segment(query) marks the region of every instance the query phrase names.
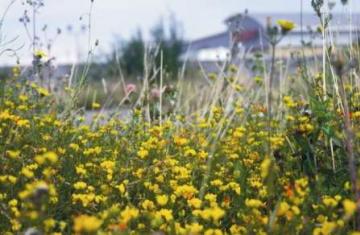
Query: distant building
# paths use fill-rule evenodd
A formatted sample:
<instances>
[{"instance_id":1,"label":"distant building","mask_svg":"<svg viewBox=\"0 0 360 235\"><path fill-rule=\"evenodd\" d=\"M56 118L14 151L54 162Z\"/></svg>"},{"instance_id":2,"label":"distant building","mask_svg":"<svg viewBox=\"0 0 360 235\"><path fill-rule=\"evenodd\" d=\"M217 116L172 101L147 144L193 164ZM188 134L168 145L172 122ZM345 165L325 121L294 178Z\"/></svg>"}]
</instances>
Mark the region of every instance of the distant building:
<instances>
[{"instance_id":1,"label":"distant building","mask_svg":"<svg viewBox=\"0 0 360 235\"><path fill-rule=\"evenodd\" d=\"M290 46L293 48L300 47L303 42L308 43L315 47L320 47L322 44L322 36L317 31L320 22L318 17L314 14L307 13L302 15L298 14L251 14L245 13L232 16L225 20L225 24L228 30L214 35L191 41L186 46L185 51L181 59L192 62L211 63L219 61L224 61L229 58L240 57L249 52L260 51L266 51L269 45L266 35L266 28L268 24L275 24L278 19L285 19L295 22L296 28L287 35L281 42L279 46L283 48ZM329 40L336 45L347 45L359 39L360 27L360 14L354 14L351 16L343 14L333 14L330 26L330 34Z\"/></svg>"}]
</instances>

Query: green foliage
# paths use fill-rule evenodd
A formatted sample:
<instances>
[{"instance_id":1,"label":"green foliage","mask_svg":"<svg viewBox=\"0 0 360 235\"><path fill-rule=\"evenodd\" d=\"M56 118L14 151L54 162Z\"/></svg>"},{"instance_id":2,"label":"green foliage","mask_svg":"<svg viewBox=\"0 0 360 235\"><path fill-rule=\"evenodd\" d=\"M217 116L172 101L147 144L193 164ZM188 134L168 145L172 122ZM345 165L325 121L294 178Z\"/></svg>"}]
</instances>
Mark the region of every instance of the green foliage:
<instances>
[{"instance_id":1,"label":"green foliage","mask_svg":"<svg viewBox=\"0 0 360 235\"><path fill-rule=\"evenodd\" d=\"M183 46L183 41L178 24L174 19L170 20L169 29L165 28L163 21L160 21L151 31L149 43L144 39L140 30L129 41L117 42L117 48L114 49L110 58L108 61L109 69L109 75L112 76L118 75L118 69L119 65L125 71L126 75L138 77L144 74L144 55L150 51L155 60L155 67L159 68L161 65L161 53L163 56L163 68L166 73L172 77L176 77L180 64L179 57L181 54ZM150 44L153 45L153 50L149 50Z\"/></svg>"},{"instance_id":2,"label":"green foliage","mask_svg":"<svg viewBox=\"0 0 360 235\"><path fill-rule=\"evenodd\" d=\"M132 37L132 38L128 43L124 43L122 46L121 51L121 64L122 66L125 70L127 74L132 75L140 75L142 72L144 68L144 63L143 59L145 52L145 44L142 35L141 31L138 31L136 35Z\"/></svg>"},{"instance_id":3,"label":"green foliage","mask_svg":"<svg viewBox=\"0 0 360 235\"><path fill-rule=\"evenodd\" d=\"M163 53L164 62L163 66L165 70L173 76L176 76L180 65L179 61L179 57L182 51L183 45L183 41L179 32L178 25L174 19L172 19L170 24L168 36L166 34L163 22L161 20L154 28L152 31L152 37L156 45L158 45L160 50L156 57L156 63L159 68L161 61L161 53Z\"/></svg>"}]
</instances>

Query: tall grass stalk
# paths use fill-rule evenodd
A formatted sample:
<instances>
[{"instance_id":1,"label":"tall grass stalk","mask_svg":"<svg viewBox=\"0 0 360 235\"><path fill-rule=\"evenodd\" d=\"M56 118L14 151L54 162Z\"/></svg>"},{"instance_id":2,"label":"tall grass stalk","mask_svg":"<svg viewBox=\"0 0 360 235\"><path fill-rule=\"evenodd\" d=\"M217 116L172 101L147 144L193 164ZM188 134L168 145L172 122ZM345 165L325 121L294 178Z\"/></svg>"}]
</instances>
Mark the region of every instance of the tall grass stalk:
<instances>
[{"instance_id":1,"label":"tall grass stalk","mask_svg":"<svg viewBox=\"0 0 360 235\"><path fill-rule=\"evenodd\" d=\"M162 114L163 98L163 74L164 70L163 65L163 51L161 51L160 58L160 85L159 92L160 90L159 105L159 116L160 126L162 126Z\"/></svg>"},{"instance_id":2,"label":"tall grass stalk","mask_svg":"<svg viewBox=\"0 0 360 235\"><path fill-rule=\"evenodd\" d=\"M268 92L267 105L268 111L267 109L268 115L268 124L267 122L268 128L268 155L271 156L272 147L271 146L272 125L272 121L273 117L272 112L273 92L273 82L275 74L275 70L276 50L276 43L271 43L271 61L269 78L268 87Z\"/></svg>"},{"instance_id":3,"label":"tall grass stalk","mask_svg":"<svg viewBox=\"0 0 360 235\"><path fill-rule=\"evenodd\" d=\"M321 22L322 32L322 54L323 78L323 90L324 100L328 99L327 98L327 91L326 76L326 72L327 44L327 33L326 35L327 29L327 24L326 22L328 18L328 10L329 12L328 6L328 2L329 1L325 0L325 3L322 8Z\"/></svg>"}]
</instances>

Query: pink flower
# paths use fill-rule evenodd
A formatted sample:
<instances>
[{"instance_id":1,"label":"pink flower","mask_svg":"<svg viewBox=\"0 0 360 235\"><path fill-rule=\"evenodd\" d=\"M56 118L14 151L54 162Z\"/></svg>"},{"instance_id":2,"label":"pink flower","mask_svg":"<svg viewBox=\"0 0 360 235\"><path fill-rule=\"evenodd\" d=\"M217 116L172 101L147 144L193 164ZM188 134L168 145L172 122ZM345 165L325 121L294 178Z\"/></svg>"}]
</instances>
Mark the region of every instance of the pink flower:
<instances>
[{"instance_id":1,"label":"pink flower","mask_svg":"<svg viewBox=\"0 0 360 235\"><path fill-rule=\"evenodd\" d=\"M152 98L156 98L156 99L160 97L161 93L161 91L157 88L153 88L150 93Z\"/></svg>"},{"instance_id":2,"label":"pink flower","mask_svg":"<svg viewBox=\"0 0 360 235\"><path fill-rule=\"evenodd\" d=\"M127 84L126 87L126 94L128 95L134 92L136 92L136 85L131 83L129 84Z\"/></svg>"}]
</instances>

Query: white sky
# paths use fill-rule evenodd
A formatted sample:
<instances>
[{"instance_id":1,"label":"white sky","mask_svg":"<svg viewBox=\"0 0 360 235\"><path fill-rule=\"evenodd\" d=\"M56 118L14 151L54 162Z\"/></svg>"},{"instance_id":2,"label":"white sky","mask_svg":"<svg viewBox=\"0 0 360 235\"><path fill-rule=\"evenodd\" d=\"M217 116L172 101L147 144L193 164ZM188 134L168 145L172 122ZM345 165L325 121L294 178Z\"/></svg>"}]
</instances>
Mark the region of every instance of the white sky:
<instances>
[{"instance_id":1,"label":"white sky","mask_svg":"<svg viewBox=\"0 0 360 235\"><path fill-rule=\"evenodd\" d=\"M224 31L223 20L231 14L242 12L247 8L249 12L264 13L299 12L300 0L94 0L92 38L100 41L99 51L108 51L111 43L115 42L115 36L127 39L140 27L145 34L158 22L161 17L166 18L173 14L181 22L187 39L193 39ZM84 23L79 20L80 16L87 13L90 5L90 0L45 0L45 7L41 9L39 23L39 27L45 24L49 24L49 34L54 34L57 27L65 29L68 24L73 25L75 31L79 31L80 26ZM19 37L12 47L23 46L19 53L22 57L30 54L29 41L26 36L24 28L18 21L25 9L24 0L17 0L6 17L3 29L3 33L8 40L14 37ZM65 32L54 44L54 53L57 57L57 62L72 62L76 60L77 54L86 52L87 44L87 36L74 36ZM360 0L350 0L353 12L360 12ZM0 65L7 63L13 63L15 59L0 55ZM4 10L11 0L0 0L0 16ZM312 12L310 0L303 0L305 12ZM348 11L350 7L342 8L339 3L336 10L342 12Z\"/></svg>"}]
</instances>

